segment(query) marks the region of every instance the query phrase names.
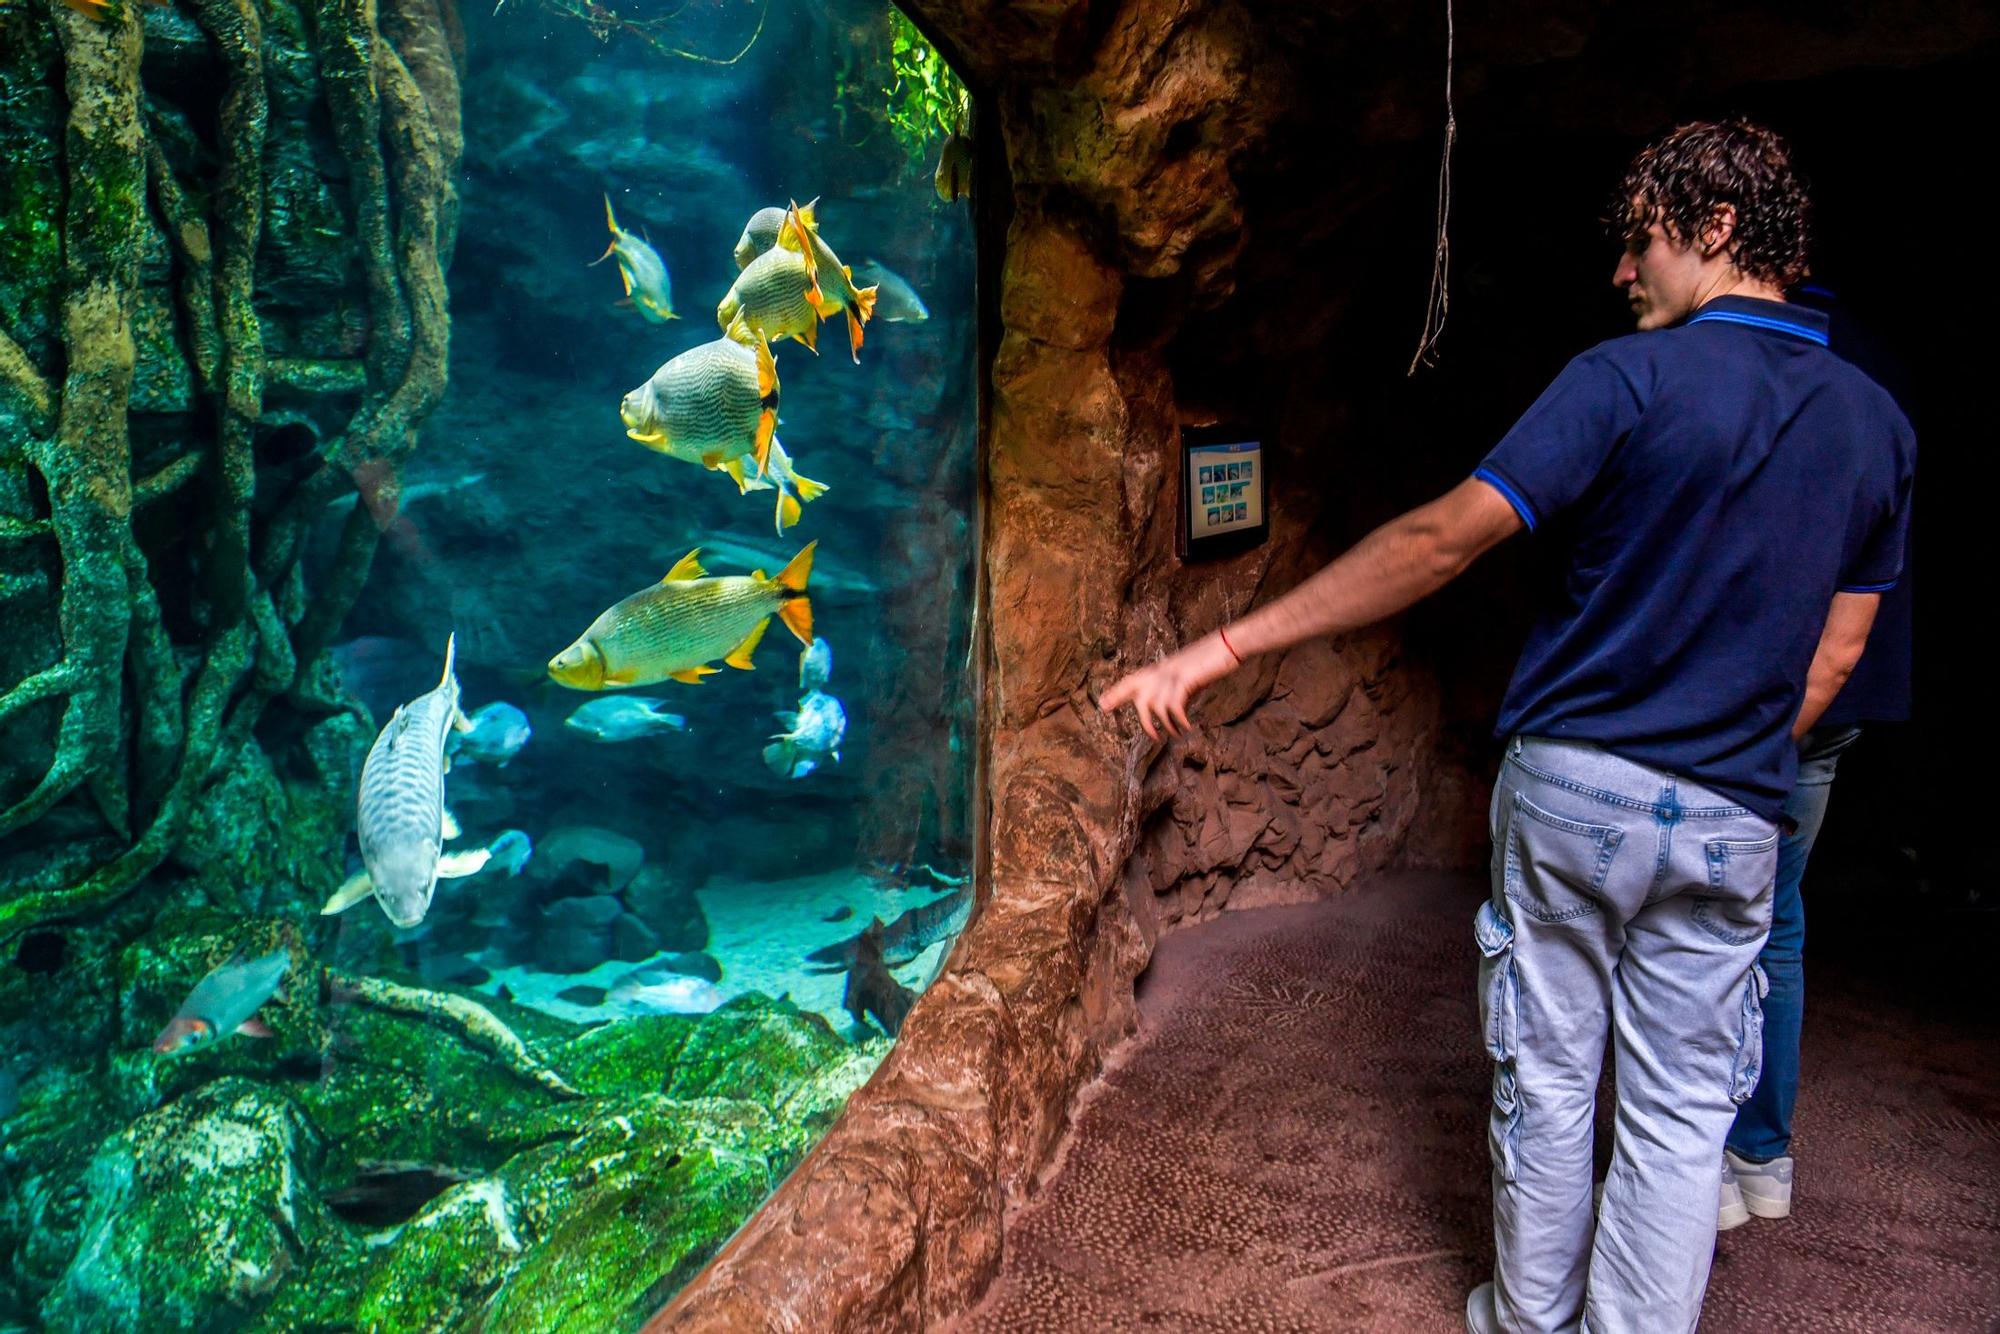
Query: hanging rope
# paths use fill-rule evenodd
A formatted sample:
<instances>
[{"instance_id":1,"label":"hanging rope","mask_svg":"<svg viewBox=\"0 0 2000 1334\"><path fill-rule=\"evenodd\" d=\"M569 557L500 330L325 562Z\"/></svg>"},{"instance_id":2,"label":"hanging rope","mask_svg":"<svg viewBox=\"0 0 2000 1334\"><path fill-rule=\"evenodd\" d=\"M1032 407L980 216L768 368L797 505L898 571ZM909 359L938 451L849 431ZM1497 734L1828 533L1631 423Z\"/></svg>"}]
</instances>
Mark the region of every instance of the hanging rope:
<instances>
[{"instance_id":1,"label":"hanging rope","mask_svg":"<svg viewBox=\"0 0 2000 1334\"><path fill-rule=\"evenodd\" d=\"M1448 232L1451 186L1451 158L1456 132L1453 91L1454 26L1451 0L1446 0L1447 48L1445 91L1446 118L1443 150L1439 176L1436 240L1430 290L1422 335L1406 375L1414 376L1419 366L1436 366L1438 347L1448 312L1449 243Z\"/></svg>"}]
</instances>

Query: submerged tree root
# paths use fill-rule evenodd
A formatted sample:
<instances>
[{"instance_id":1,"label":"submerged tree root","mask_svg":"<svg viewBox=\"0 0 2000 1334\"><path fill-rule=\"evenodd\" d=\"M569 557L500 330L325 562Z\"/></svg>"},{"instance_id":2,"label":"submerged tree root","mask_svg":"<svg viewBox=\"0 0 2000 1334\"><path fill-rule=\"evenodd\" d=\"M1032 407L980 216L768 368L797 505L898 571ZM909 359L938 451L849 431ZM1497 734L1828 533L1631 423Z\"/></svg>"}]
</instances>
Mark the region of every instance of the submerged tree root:
<instances>
[{"instance_id":1,"label":"submerged tree root","mask_svg":"<svg viewBox=\"0 0 2000 1334\"><path fill-rule=\"evenodd\" d=\"M253 533L254 444L269 367L253 295L264 205L265 86L261 7L253 0L195 0L194 9L227 75L216 110L220 172L211 192L185 189L154 140L139 81L140 23L129 6L100 21L51 2L70 109L65 148L63 376L49 380L15 342L0 333L0 422L47 485L49 517L0 519L0 544L54 542L62 657L0 692L0 727L34 706L61 700L51 763L33 787L0 811L0 837L27 826L83 788L121 852L79 878L76 850L109 842L101 833L52 848L39 872L0 901L0 941L49 920L102 910L136 885L173 850L216 767L247 741L268 701L295 696L365 582L380 532L347 532L323 596L305 596L298 566L312 522L361 475L382 479L392 516L397 473L444 389L449 333L443 265L457 221L453 178L462 146L452 0L316 0L321 78L341 154L347 160L372 317L363 403L315 472ZM178 269L174 288L198 389L216 399L217 438L134 480L126 417L136 363L130 318L150 197ZM201 487L200 589L193 611L204 637L195 661L172 641L156 589L179 572L153 570L130 524L135 507ZM10 577L1 595L50 585L38 574Z\"/></svg>"},{"instance_id":2,"label":"submerged tree root","mask_svg":"<svg viewBox=\"0 0 2000 1334\"><path fill-rule=\"evenodd\" d=\"M351 975L329 968L326 974L337 998L347 999L394 1013L418 1018L455 1032L497 1058L508 1071L560 1097L577 1098L585 1096L546 1064L534 1057L516 1034L492 1012L476 1002L454 994L409 987L376 978Z\"/></svg>"}]
</instances>

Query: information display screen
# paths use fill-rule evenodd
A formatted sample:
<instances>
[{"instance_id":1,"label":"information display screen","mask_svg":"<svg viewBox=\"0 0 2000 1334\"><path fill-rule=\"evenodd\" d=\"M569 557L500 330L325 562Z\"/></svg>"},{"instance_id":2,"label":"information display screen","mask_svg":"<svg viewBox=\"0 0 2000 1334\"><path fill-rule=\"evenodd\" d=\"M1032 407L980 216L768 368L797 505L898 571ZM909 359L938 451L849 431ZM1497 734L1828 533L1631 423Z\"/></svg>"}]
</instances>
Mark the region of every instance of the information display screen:
<instances>
[{"instance_id":1,"label":"information display screen","mask_svg":"<svg viewBox=\"0 0 2000 1334\"><path fill-rule=\"evenodd\" d=\"M1183 435L1183 554L1192 558L1215 554L1228 554L1259 543L1268 532L1266 464L1262 442L1247 432L1189 428Z\"/></svg>"}]
</instances>

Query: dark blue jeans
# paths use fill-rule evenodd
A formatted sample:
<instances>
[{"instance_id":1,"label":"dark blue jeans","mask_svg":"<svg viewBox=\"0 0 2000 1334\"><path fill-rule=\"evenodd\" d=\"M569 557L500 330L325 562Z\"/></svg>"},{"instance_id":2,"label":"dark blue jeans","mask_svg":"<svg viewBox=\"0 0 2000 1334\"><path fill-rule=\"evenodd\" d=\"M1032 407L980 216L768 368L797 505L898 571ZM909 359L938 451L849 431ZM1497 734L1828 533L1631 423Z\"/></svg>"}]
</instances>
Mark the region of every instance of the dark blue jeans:
<instances>
[{"instance_id":1,"label":"dark blue jeans","mask_svg":"<svg viewBox=\"0 0 2000 1334\"><path fill-rule=\"evenodd\" d=\"M1802 882L1809 855L1823 822L1840 754L1860 736L1859 726L1814 729L1801 742L1798 775L1783 812L1793 827L1780 840L1771 933L1759 960L1770 986L1763 1003L1763 1068L1755 1093L1739 1110L1725 1143L1738 1157L1761 1163L1788 1155L1800 1068L1800 1038L1803 1010L1803 949L1805 930Z\"/></svg>"}]
</instances>

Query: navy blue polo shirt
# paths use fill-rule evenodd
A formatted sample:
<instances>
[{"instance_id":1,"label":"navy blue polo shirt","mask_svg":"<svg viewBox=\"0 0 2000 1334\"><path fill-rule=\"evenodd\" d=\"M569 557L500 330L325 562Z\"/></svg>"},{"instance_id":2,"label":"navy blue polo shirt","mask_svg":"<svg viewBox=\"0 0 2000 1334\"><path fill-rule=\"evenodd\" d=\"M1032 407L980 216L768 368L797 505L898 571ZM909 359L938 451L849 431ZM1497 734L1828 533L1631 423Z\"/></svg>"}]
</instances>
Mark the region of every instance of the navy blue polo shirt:
<instances>
[{"instance_id":1,"label":"navy blue polo shirt","mask_svg":"<svg viewBox=\"0 0 2000 1334\"><path fill-rule=\"evenodd\" d=\"M1711 300L1680 326L1606 341L1573 360L1473 473L1508 499L1529 528L1561 541L1567 565L1527 640L1502 706L1497 732L1593 742L1630 760L1687 778L1776 821L1795 777L1796 751L1789 734L1834 592L1881 592L1893 587L1901 571L1916 443L1907 422L1884 390L1828 349L1824 314L1784 303L1729 297Z\"/></svg>"}]
</instances>

